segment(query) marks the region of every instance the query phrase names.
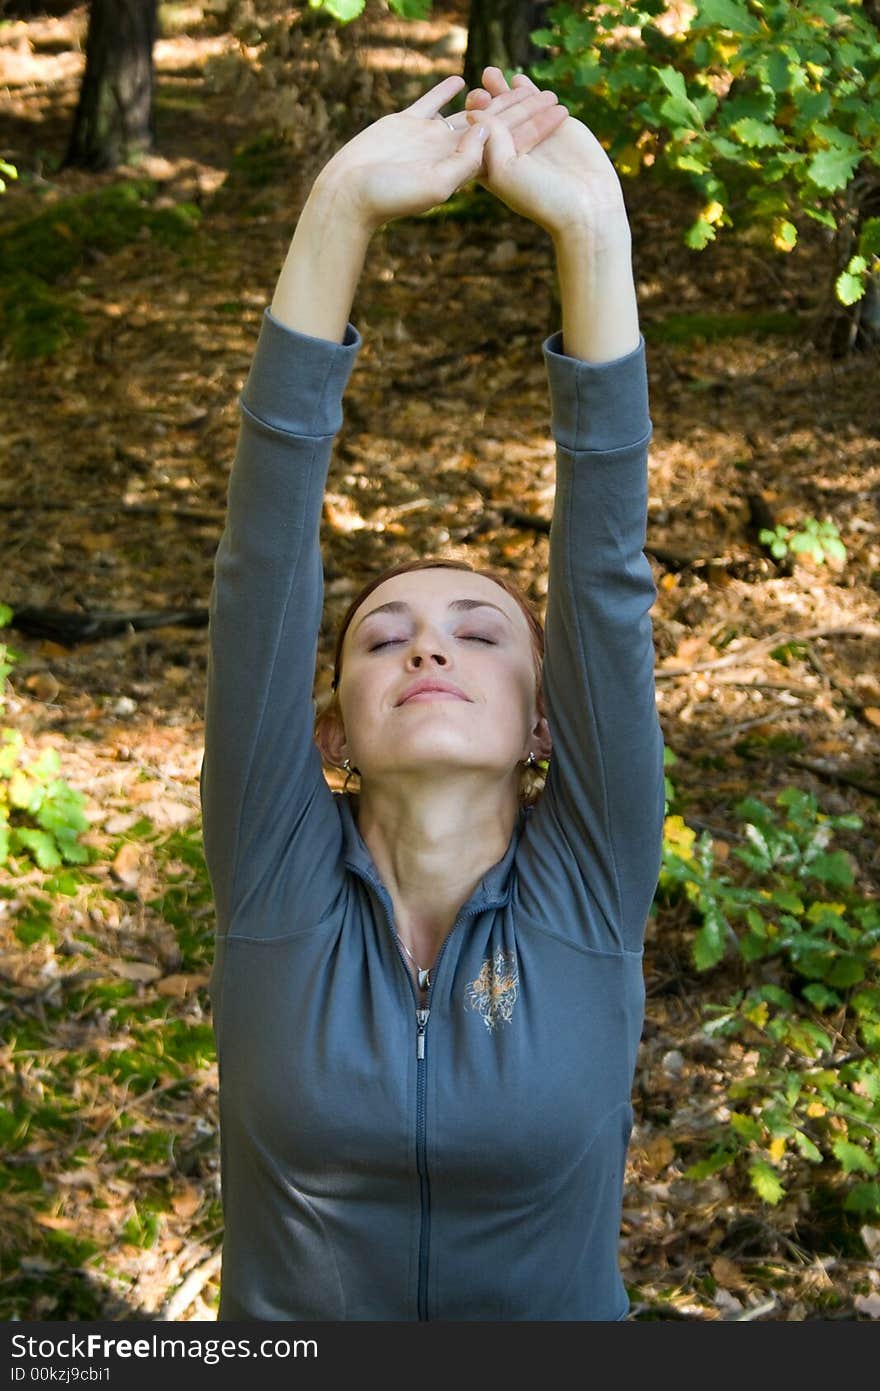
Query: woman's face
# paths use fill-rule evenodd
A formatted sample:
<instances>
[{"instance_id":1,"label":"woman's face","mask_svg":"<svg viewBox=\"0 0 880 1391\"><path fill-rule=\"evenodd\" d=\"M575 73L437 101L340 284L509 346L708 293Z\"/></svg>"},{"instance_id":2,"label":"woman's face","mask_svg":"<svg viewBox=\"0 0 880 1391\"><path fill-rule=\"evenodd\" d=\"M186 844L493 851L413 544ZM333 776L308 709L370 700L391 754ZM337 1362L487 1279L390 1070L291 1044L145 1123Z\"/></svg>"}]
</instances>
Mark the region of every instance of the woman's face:
<instances>
[{"instance_id":1,"label":"woman's face","mask_svg":"<svg viewBox=\"0 0 880 1391\"><path fill-rule=\"evenodd\" d=\"M345 636L338 694L346 735L346 753L362 775L456 767L488 770L504 776L536 746L533 732L538 722L533 645L527 621L516 600L487 577L453 569L431 568L393 576L373 590L355 614ZM412 692L420 682L443 682L456 690Z\"/></svg>"}]
</instances>

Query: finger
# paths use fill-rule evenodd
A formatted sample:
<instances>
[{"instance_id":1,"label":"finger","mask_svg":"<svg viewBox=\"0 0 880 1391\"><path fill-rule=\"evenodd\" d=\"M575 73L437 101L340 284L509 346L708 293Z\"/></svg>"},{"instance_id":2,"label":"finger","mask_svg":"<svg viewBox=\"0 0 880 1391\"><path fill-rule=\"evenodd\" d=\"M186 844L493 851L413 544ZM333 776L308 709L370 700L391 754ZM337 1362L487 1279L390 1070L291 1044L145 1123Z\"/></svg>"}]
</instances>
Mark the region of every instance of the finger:
<instances>
[{"instance_id":1,"label":"finger","mask_svg":"<svg viewBox=\"0 0 880 1391\"><path fill-rule=\"evenodd\" d=\"M512 106L516 106L534 95L529 89L510 90L505 88L503 92L491 98L489 105L484 105L482 109L489 110L494 114L499 114Z\"/></svg>"},{"instance_id":2,"label":"finger","mask_svg":"<svg viewBox=\"0 0 880 1391\"><path fill-rule=\"evenodd\" d=\"M539 112L532 118L516 128L512 133L517 154L527 153L544 140L564 123L570 113L561 103Z\"/></svg>"},{"instance_id":3,"label":"finger","mask_svg":"<svg viewBox=\"0 0 880 1391\"><path fill-rule=\"evenodd\" d=\"M456 150L439 163L444 175L448 174L451 191L459 188L465 183L479 175L483 166L484 149L489 133L488 127L484 125L479 127L469 127Z\"/></svg>"},{"instance_id":4,"label":"finger","mask_svg":"<svg viewBox=\"0 0 880 1391\"><path fill-rule=\"evenodd\" d=\"M465 83L464 78L458 75L450 75L430 89L408 107L406 109L410 114L429 118L438 114L441 108L460 92Z\"/></svg>"},{"instance_id":5,"label":"finger","mask_svg":"<svg viewBox=\"0 0 880 1391\"><path fill-rule=\"evenodd\" d=\"M483 109L489 106L493 99L490 94L481 88L474 88L469 91L465 100L465 109Z\"/></svg>"},{"instance_id":6,"label":"finger","mask_svg":"<svg viewBox=\"0 0 880 1391\"><path fill-rule=\"evenodd\" d=\"M490 94L494 96L499 94L508 90L508 84L501 69L496 66L488 66L484 69L482 79L483 85Z\"/></svg>"},{"instance_id":7,"label":"finger","mask_svg":"<svg viewBox=\"0 0 880 1391\"><path fill-rule=\"evenodd\" d=\"M512 77L511 82L512 87L530 86L534 90L538 90L537 86L527 74L523 73L517 73Z\"/></svg>"},{"instance_id":8,"label":"finger","mask_svg":"<svg viewBox=\"0 0 880 1391\"><path fill-rule=\"evenodd\" d=\"M516 150L512 135L504 123L499 118L489 117L482 123L488 131L488 137L485 142L484 162L490 176L502 166L515 157Z\"/></svg>"},{"instance_id":9,"label":"finger","mask_svg":"<svg viewBox=\"0 0 880 1391\"><path fill-rule=\"evenodd\" d=\"M539 112L558 103L556 94L551 91L536 91L530 88L520 88L513 92L507 93L495 98L490 106L481 111L465 113L465 120L476 123L484 121L488 115L499 117L511 131L531 119Z\"/></svg>"},{"instance_id":10,"label":"finger","mask_svg":"<svg viewBox=\"0 0 880 1391\"><path fill-rule=\"evenodd\" d=\"M517 90L525 94L519 102L499 111L494 109L488 114L497 115L503 120L508 129L512 130L533 119L545 109L555 107L558 103L556 95L553 91L542 91L534 92L525 87Z\"/></svg>"}]
</instances>

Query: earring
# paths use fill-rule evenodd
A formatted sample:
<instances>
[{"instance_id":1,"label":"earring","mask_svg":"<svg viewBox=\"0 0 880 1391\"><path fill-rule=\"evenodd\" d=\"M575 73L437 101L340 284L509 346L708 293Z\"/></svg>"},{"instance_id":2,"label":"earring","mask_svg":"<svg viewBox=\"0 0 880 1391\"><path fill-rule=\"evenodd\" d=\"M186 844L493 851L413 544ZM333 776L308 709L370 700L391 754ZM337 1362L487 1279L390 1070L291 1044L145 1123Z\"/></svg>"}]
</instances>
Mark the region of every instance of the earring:
<instances>
[{"instance_id":1,"label":"earring","mask_svg":"<svg viewBox=\"0 0 880 1391\"><path fill-rule=\"evenodd\" d=\"M530 751L526 761L525 766L530 769L536 767L537 761L534 751Z\"/></svg>"},{"instance_id":2,"label":"earring","mask_svg":"<svg viewBox=\"0 0 880 1391\"><path fill-rule=\"evenodd\" d=\"M343 762L342 766L345 771L350 774L352 770L352 766L349 758L345 758Z\"/></svg>"}]
</instances>

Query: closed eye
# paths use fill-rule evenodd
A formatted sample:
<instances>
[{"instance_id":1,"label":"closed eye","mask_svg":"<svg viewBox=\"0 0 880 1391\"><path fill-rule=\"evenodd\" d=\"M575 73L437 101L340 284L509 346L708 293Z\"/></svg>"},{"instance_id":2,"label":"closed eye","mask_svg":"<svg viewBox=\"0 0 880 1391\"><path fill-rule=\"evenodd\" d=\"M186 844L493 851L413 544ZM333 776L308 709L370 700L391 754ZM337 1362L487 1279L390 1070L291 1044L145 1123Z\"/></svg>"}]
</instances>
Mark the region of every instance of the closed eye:
<instances>
[{"instance_id":1,"label":"closed eye","mask_svg":"<svg viewBox=\"0 0 880 1391\"><path fill-rule=\"evenodd\" d=\"M373 652L390 645L404 641L401 637L397 639L386 639L369 647L369 651Z\"/></svg>"},{"instance_id":2,"label":"closed eye","mask_svg":"<svg viewBox=\"0 0 880 1391\"><path fill-rule=\"evenodd\" d=\"M478 635L461 635L462 640L479 642L488 645L497 645L496 640Z\"/></svg>"}]
</instances>

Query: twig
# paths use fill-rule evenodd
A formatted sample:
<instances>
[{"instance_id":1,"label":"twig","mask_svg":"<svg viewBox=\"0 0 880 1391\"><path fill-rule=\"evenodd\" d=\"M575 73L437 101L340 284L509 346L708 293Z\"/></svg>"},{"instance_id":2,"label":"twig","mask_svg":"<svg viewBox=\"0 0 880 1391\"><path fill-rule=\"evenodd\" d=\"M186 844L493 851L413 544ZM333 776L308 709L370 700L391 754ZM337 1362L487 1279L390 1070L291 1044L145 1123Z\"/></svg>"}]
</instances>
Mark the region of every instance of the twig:
<instances>
[{"instance_id":1,"label":"twig","mask_svg":"<svg viewBox=\"0 0 880 1391\"><path fill-rule=\"evenodd\" d=\"M880 637L880 625L869 624L831 625L809 629L801 633L779 632L757 642L750 647L727 653L723 656L712 660L674 668L658 668L655 672L655 680L673 679L700 672L744 664L774 648L792 643L805 642L818 637L841 635L865 637Z\"/></svg>"},{"instance_id":2,"label":"twig","mask_svg":"<svg viewBox=\"0 0 880 1391\"><path fill-rule=\"evenodd\" d=\"M785 761L790 765L810 772L823 779L844 784L875 798L880 798L880 788L856 778L851 775L829 765L799 758L789 757Z\"/></svg>"},{"instance_id":3,"label":"twig","mask_svg":"<svg viewBox=\"0 0 880 1391\"><path fill-rule=\"evenodd\" d=\"M218 1251L203 1261L191 1271L161 1308L158 1315L160 1321L176 1321L199 1295L204 1287L220 1270L222 1261L222 1253Z\"/></svg>"},{"instance_id":4,"label":"twig","mask_svg":"<svg viewBox=\"0 0 880 1391\"><path fill-rule=\"evenodd\" d=\"M724 738L728 736L737 734L746 729L785 717L798 707L784 706L760 715L732 724L728 725L716 730L706 732L703 737L708 740L715 740Z\"/></svg>"},{"instance_id":5,"label":"twig","mask_svg":"<svg viewBox=\"0 0 880 1391\"><path fill-rule=\"evenodd\" d=\"M741 1313L734 1315L730 1321L752 1321L761 1317L771 1312L777 1306L777 1300L775 1296L771 1296L770 1298L756 1305L746 1309Z\"/></svg>"},{"instance_id":6,"label":"twig","mask_svg":"<svg viewBox=\"0 0 880 1391\"><path fill-rule=\"evenodd\" d=\"M215 513L193 508L168 506L157 504L91 503L77 505L41 499L30 499L25 501L0 500L0 511L36 513L47 511L58 511L91 514L101 511L110 511L123 516L166 516L179 520L222 526L224 519L222 511Z\"/></svg>"}]
</instances>

